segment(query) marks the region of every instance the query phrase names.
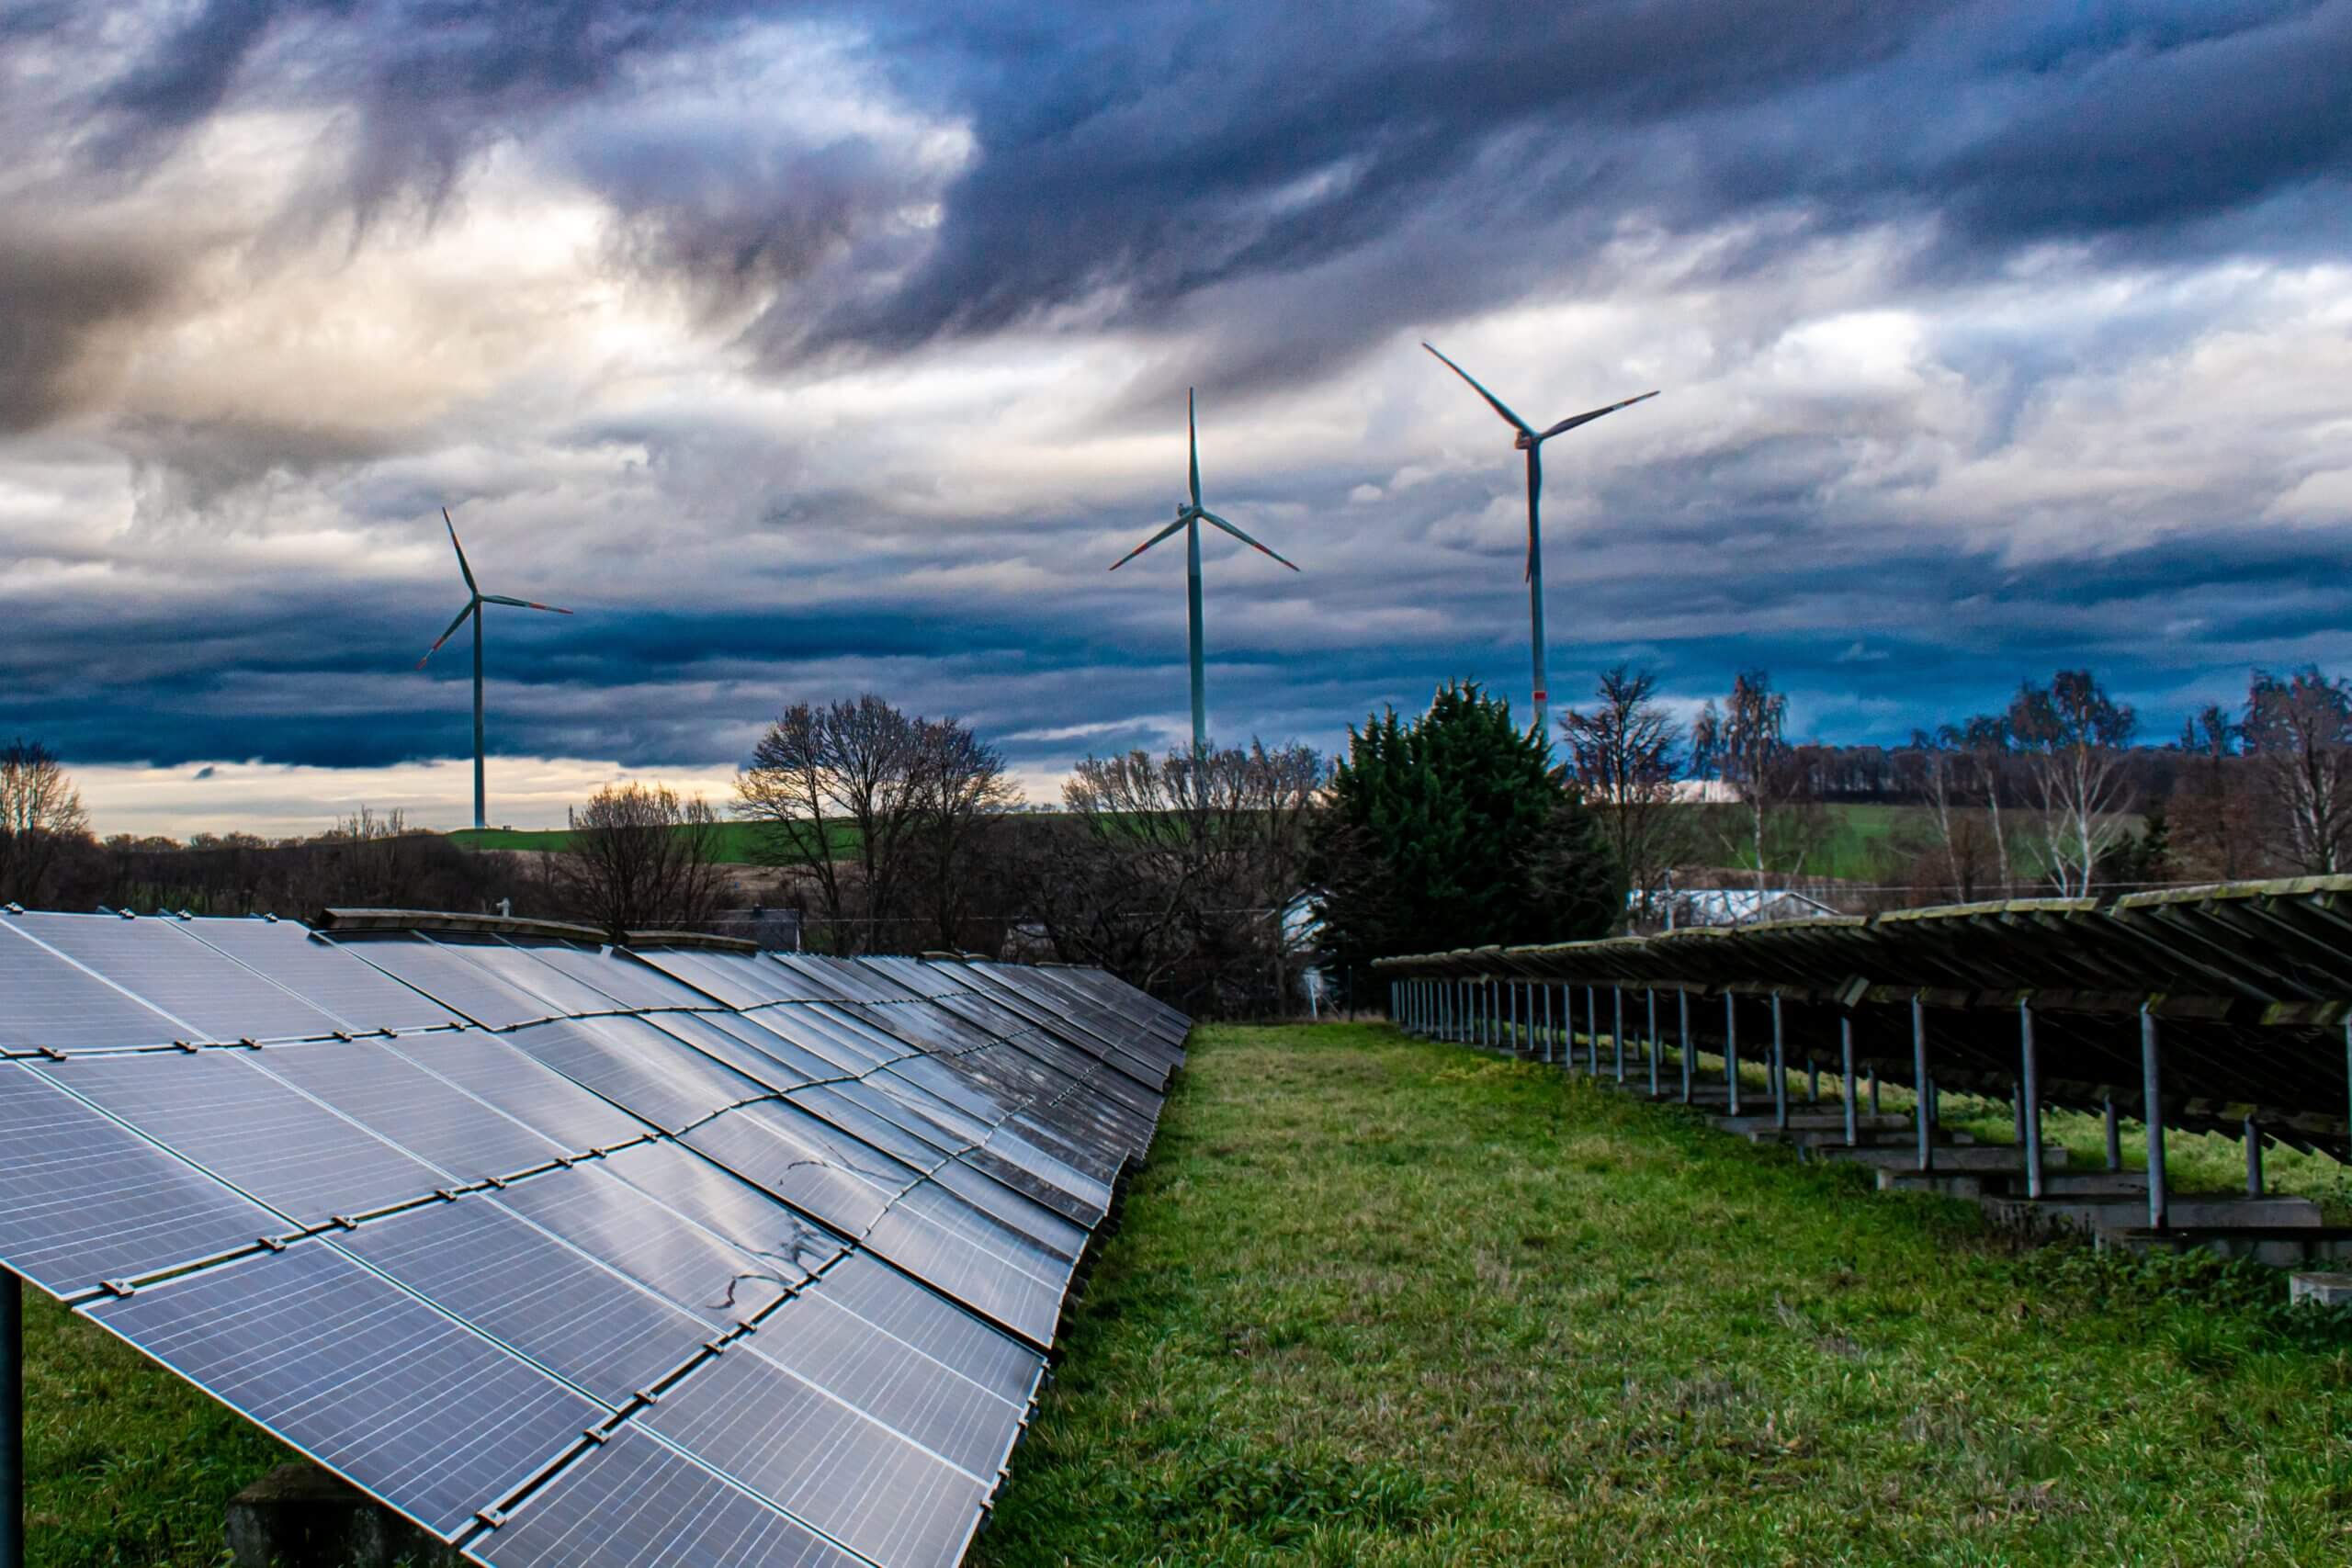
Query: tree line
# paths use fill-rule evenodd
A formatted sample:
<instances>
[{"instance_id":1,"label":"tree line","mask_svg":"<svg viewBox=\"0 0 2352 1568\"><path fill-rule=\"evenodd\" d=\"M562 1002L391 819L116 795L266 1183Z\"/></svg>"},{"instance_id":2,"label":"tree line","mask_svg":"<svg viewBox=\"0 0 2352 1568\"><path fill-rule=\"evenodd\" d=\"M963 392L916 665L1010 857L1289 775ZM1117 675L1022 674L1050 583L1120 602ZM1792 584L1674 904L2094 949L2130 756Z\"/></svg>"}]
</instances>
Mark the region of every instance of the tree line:
<instances>
[{"instance_id":1,"label":"tree line","mask_svg":"<svg viewBox=\"0 0 2352 1568\"><path fill-rule=\"evenodd\" d=\"M1100 964L1201 1015L1273 1011L1295 1005L1306 969L1342 996L1373 957L1429 947L1559 940L1658 927L1695 886L1804 887L1849 908L2049 893L2075 896L2155 882L2341 871L2352 863L2352 688L2314 670L2252 674L2242 707L2208 706L2162 747L2143 742L2137 715L2086 670L2023 682L2005 707L1919 730L1899 747L1826 747L1790 737L1787 699L1763 670L1741 671L1722 697L1678 711L1651 671L1626 664L1603 673L1589 702L1566 711L1549 749L1475 682L1445 685L1419 716L1371 715L1337 759L1300 745L1140 750L1079 761L1049 813L1028 808L999 750L959 720L910 715L876 694L787 707L759 739L723 808L654 784L616 784L574 811L564 850L548 855L475 852L364 809L321 836L270 844L246 835L97 840L59 759L29 740L0 749L0 903L310 914L334 904L511 911L582 921L606 932L715 926L725 908L754 896L790 908L806 945L837 953L948 951ZM1825 878L1838 805L1911 805L1880 840L1867 888ZM751 824L767 880L747 894L745 869L719 863L725 818Z\"/></svg>"}]
</instances>

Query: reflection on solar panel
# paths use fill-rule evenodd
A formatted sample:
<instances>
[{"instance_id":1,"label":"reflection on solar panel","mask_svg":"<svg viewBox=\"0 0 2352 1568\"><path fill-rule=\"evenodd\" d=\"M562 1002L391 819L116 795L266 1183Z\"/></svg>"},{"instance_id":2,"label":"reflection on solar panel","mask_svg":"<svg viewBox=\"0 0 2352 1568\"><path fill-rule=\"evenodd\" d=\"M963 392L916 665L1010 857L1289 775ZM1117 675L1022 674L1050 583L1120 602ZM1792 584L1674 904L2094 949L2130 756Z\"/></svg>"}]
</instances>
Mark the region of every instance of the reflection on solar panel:
<instances>
[{"instance_id":1,"label":"reflection on solar panel","mask_svg":"<svg viewBox=\"0 0 2352 1568\"><path fill-rule=\"evenodd\" d=\"M974 1536L1033 1403L1075 1273L1120 1176L1148 1147L1169 1076L1182 1061L1182 1019L1102 974L944 962L763 955L695 939L613 949L472 920L371 917L347 934L284 922L0 913L0 1261L492 1568L955 1563Z\"/></svg>"}]
</instances>

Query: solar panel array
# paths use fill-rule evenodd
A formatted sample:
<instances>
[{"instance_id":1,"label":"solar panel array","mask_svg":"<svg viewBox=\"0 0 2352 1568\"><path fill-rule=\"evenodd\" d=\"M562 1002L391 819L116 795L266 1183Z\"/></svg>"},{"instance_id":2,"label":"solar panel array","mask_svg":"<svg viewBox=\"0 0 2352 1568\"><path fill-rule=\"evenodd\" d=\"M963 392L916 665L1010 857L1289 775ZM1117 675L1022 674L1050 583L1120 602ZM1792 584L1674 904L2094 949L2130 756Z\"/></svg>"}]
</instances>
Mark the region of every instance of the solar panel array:
<instances>
[{"instance_id":1,"label":"solar panel array","mask_svg":"<svg viewBox=\"0 0 2352 1568\"><path fill-rule=\"evenodd\" d=\"M1463 949L1382 959L1373 966L1386 978L1437 988L1436 1001L1452 1009L1456 989L1492 984L1650 989L1776 1005L1793 1052L1836 1061L1843 1025L1851 1023L1858 1064L1892 1082L1916 1084L1917 1043L1923 1037L1936 1085L2009 1098L2022 1071L2019 1009L2031 1010L2041 1103L2096 1113L2111 1105L2187 1130L2240 1134L2250 1119L2275 1140L2352 1160L2352 875L2337 875L2145 891L2111 899L2017 899L1553 944ZM1723 1046L1724 1008L1692 1006L1690 1040L1708 1051ZM2164 1066L2152 1118L2143 1045L2152 1030L2162 1039ZM1915 1025L1914 1002L1929 1015Z\"/></svg>"},{"instance_id":2,"label":"solar panel array","mask_svg":"<svg viewBox=\"0 0 2352 1568\"><path fill-rule=\"evenodd\" d=\"M940 1564L961 1559L1034 1402L1074 1272L1124 1171L1148 1146L1187 1027L1182 1016L1100 972L910 959L834 960L646 939L633 947L449 928L319 931L285 921L10 913L0 931L0 1262L492 1568L611 1564Z\"/></svg>"}]
</instances>

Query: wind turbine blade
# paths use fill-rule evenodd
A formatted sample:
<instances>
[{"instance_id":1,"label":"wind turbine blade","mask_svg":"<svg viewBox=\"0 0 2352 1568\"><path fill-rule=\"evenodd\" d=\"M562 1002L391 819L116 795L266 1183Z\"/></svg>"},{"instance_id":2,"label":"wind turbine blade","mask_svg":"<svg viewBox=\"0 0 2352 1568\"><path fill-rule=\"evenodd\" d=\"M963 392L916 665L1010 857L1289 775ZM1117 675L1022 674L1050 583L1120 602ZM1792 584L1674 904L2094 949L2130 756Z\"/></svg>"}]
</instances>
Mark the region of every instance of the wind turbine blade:
<instances>
[{"instance_id":1,"label":"wind turbine blade","mask_svg":"<svg viewBox=\"0 0 2352 1568\"><path fill-rule=\"evenodd\" d=\"M1113 571L1182 528L1193 520L1194 513L1187 513L1156 533L1108 569Z\"/></svg>"},{"instance_id":2,"label":"wind turbine blade","mask_svg":"<svg viewBox=\"0 0 2352 1568\"><path fill-rule=\"evenodd\" d=\"M1193 389L1188 387L1188 435L1190 457L1190 487L1192 504L1196 511L1202 504L1202 498L1197 447L1197 434Z\"/></svg>"},{"instance_id":3,"label":"wind turbine blade","mask_svg":"<svg viewBox=\"0 0 2352 1568\"><path fill-rule=\"evenodd\" d=\"M451 520L445 506L443 513L447 526L460 566L461 572L469 590L479 595L478 586L465 557Z\"/></svg>"},{"instance_id":4,"label":"wind turbine blade","mask_svg":"<svg viewBox=\"0 0 2352 1568\"><path fill-rule=\"evenodd\" d=\"M1506 405L1458 365L1425 341L1422 346L1443 363L1470 386L1503 418L1518 430L1532 438L1534 434L1531 427Z\"/></svg>"},{"instance_id":5,"label":"wind turbine blade","mask_svg":"<svg viewBox=\"0 0 2352 1568\"><path fill-rule=\"evenodd\" d=\"M1598 419L1606 415L1658 395L1657 389L1560 421L1535 437L1538 441L1544 440Z\"/></svg>"},{"instance_id":6,"label":"wind turbine blade","mask_svg":"<svg viewBox=\"0 0 2352 1568\"><path fill-rule=\"evenodd\" d=\"M437 651L464 624L468 618L477 613L480 601L473 598L449 625L443 634L418 661L418 668L423 668L433 653Z\"/></svg>"},{"instance_id":7,"label":"wind turbine blade","mask_svg":"<svg viewBox=\"0 0 2352 1568\"><path fill-rule=\"evenodd\" d=\"M573 614L570 610L511 597L496 595L482 595L483 602L502 604L528 609L568 615Z\"/></svg>"},{"instance_id":8,"label":"wind turbine blade","mask_svg":"<svg viewBox=\"0 0 2352 1568\"><path fill-rule=\"evenodd\" d=\"M1227 521L1215 514L1204 511L1199 513L1201 518L1224 530L1233 536L1295 571L1301 570L1296 565L1253 538Z\"/></svg>"}]
</instances>

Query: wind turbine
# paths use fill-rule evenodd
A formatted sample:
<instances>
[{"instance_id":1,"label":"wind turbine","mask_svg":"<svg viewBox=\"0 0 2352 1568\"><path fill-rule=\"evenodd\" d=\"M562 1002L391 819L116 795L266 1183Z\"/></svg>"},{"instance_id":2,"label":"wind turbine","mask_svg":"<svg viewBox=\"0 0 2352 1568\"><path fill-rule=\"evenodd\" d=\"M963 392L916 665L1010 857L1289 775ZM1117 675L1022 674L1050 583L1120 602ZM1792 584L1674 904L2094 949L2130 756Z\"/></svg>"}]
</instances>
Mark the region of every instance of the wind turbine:
<instances>
[{"instance_id":1,"label":"wind turbine","mask_svg":"<svg viewBox=\"0 0 2352 1568\"><path fill-rule=\"evenodd\" d=\"M1186 531L1188 550L1188 594L1191 692L1193 752L1196 757L1206 751L1202 578L1199 524L1205 521L1296 572L1299 569L1223 518L1204 509L1202 500L1193 391L1188 388L1188 436L1190 443L1190 502L1176 504L1174 520L1109 568L1113 571L1182 529Z\"/></svg>"},{"instance_id":2,"label":"wind turbine","mask_svg":"<svg viewBox=\"0 0 2352 1568\"><path fill-rule=\"evenodd\" d=\"M467 604L417 664L419 670L472 616L473 628L474 827L478 829L487 827L484 774L485 736L484 725L483 604L499 604L571 615L569 610L501 595L484 594L480 591L445 507L443 515L469 597Z\"/></svg>"},{"instance_id":3,"label":"wind turbine","mask_svg":"<svg viewBox=\"0 0 2352 1568\"><path fill-rule=\"evenodd\" d=\"M1528 543L1525 575L1530 590L1532 655L1532 695L1536 733L1548 750L1548 695L1546 688L1545 637L1539 508L1542 478L1540 446L1544 441L1658 394L1655 390L1566 419L1538 433L1449 357L1426 342L1421 345L1461 378L1517 432L1513 446L1526 453L1528 497Z\"/></svg>"}]
</instances>

